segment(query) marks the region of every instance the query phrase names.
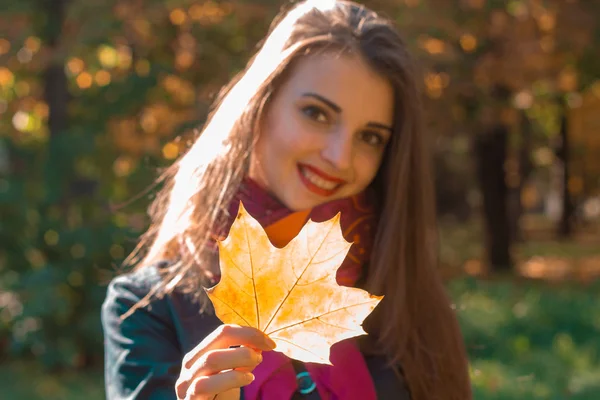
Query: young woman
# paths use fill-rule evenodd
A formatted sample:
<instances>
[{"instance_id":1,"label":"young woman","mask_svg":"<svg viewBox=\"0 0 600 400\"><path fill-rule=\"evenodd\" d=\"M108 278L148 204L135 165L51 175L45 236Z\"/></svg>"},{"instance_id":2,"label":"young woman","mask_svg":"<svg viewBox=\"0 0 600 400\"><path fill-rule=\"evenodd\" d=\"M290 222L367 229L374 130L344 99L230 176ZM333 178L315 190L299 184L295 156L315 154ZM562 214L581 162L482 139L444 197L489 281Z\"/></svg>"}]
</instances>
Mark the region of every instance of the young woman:
<instances>
[{"instance_id":1,"label":"young woman","mask_svg":"<svg viewBox=\"0 0 600 400\"><path fill-rule=\"evenodd\" d=\"M151 210L153 224L140 243L144 256L133 271L116 278L110 284L102 312L106 351L106 387L108 399L364 399L463 400L471 398L467 359L457 321L436 269L436 231L429 157L422 125L417 76L404 43L390 22L362 6L346 1L308 0L278 17L258 53L220 94L202 132L186 154L173 165ZM341 211L343 235L354 244L336 276L340 284L359 287L386 297L362 325L369 335L343 341L331 347L332 366L292 362L276 350L276 343L254 328L224 325L217 319L202 288L212 286L220 279L215 237L226 236L241 200L249 212L264 226L274 245L283 246L297 234L308 218L323 222Z\"/></svg>"}]
</instances>

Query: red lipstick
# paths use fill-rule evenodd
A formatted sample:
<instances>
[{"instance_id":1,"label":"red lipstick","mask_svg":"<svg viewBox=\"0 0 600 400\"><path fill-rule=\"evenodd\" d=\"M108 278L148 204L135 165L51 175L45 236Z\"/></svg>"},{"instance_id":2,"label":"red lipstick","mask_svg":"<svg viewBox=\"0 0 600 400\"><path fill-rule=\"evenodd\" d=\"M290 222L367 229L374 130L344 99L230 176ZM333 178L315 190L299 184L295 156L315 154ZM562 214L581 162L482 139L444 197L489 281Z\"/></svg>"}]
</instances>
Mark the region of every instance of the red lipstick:
<instances>
[{"instance_id":1,"label":"red lipstick","mask_svg":"<svg viewBox=\"0 0 600 400\"><path fill-rule=\"evenodd\" d=\"M333 177L314 167L306 164L299 163L298 165L302 168L306 169L310 171L324 179L333 182L340 184L345 183L347 182L345 180L334 177Z\"/></svg>"},{"instance_id":2,"label":"red lipstick","mask_svg":"<svg viewBox=\"0 0 600 400\"><path fill-rule=\"evenodd\" d=\"M327 197L332 195L339 190L343 183L346 183L346 181L338 178L333 177L314 167L304 164L298 164L298 171L300 178L303 183L307 188L311 192L321 196ZM303 173L303 169L312 173L318 176L323 179L336 184L336 186L331 189L325 189L312 183Z\"/></svg>"}]
</instances>

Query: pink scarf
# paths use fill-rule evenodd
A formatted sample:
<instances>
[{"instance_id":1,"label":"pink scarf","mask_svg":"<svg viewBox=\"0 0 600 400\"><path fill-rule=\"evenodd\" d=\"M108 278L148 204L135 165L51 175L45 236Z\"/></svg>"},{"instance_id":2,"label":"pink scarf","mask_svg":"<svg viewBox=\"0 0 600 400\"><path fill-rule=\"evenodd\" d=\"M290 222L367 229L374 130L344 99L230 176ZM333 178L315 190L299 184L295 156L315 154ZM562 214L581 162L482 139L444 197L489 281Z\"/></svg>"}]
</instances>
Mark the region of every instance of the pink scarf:
<instances>
[{"instance_id":1,"label":"pink scarf","mask_svg":"<svg viewBox=\"0 0 600 400\"><path fill-rule=\"evenodd\" d=\"M349 241L354 242L346 258L338 270L336 277L339 284L353 287L363 274L363 266L369 261L376 224L376 216L373 205L374 200L367 191L355 196L334 201L320 205L306 213L307 217L317 222L323 222L341 212L341 224L344 237ZM330 359L333 366L307 362L305 366L316 386L322 400L344 400L376 400L376 394L370 373L354 339L350 338L332 345ZM250 400L289 400L297 389L296 373L288 357L276 351L263 352L263 361L254 371L255 381L244 388L244 398ZM236 215L241 200L248 212L269 232L269 226L295 214L253 181L247 178L242 184L238 193L230 205L229 209L230 219L227 228L231 226Z\"/></svg>"}]
</instances>

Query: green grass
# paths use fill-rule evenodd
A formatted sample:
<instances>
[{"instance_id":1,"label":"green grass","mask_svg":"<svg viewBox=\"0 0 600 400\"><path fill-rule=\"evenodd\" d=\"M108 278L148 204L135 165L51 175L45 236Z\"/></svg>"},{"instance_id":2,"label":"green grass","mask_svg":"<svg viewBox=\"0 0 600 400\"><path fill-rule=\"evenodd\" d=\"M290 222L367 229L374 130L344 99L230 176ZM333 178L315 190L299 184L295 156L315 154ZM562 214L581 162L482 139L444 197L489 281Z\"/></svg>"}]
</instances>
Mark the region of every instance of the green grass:
<instances>
[{"instance_id":1,"label":"green grass","mask_svg":"<svg viewBox=\"0 0 600 400\"><path fill-rule=\"evenodd\" d=\"M448 285L454 299L471 359L471 371L476 400L540 399L551 400L598 400L600 395L600 285L580 286L573 284L552 285L524 280L479 280L466 278L453 281ZM0 366L0 383L2 398L36 400L104 399L102 371L73 372L60 375L47 375L33 364L13 363Z\"/></svg>"},{"instance_id":2,"label":"green grass","mask_svg":"<svg viewBox=\"0 0 600 400\"><path fill-rule=\"evenodd\" d=\"M584 288L573 285L553 286L522 281L477 281L470 278L451 282L450 288L455 300L472 363L472 379L477 399L493 400L516 399L561 399L594 400L600 398L600 306L600 284Z\"/></svg>"},{"instance_id":3,"label":"green grass","mask_svg":"<svg viewBox=\"0 0 600 400\"><path fill-rule=\"evenodd\" d=\"M0 365L0 399L25 400L105 400L102 371L95 370L89 371L74 371L58 374L47 374L34 362L13 362Z\"/></svg>"}]
</instances>

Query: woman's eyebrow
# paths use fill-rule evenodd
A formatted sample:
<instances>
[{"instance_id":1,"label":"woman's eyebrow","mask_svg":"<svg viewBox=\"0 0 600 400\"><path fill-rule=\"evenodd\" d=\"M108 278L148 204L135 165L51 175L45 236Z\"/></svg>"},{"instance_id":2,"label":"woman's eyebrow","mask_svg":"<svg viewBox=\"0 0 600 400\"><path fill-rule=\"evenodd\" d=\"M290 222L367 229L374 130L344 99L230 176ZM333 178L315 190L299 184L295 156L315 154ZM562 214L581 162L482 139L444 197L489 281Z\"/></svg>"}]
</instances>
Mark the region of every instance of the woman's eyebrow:
<instances>
[{"instance_id":1,"label":"woman's eyebrow","mask_svg":"<svg viewBox=\"0 0 600 400\"><path fill-rule=\"evenodd\" d=\"M341 113L341 107L330 100L318 94L310 92L302 93L302 97L313 97L326 104L337 113Z\"/></svg>"},{"instance_id":2,"label":"woman's eyebrow","mask_svg":"<svg viewBox=\"0 0 600 400\"><path fill-rule=\"evenodd\" d=\"M332 109L337 113L341 113L342 110L340 106L323 96L312 92L307 92L302 94L302 97L311 97L316 99L322 102L328 106ZM394 129L390 126L382 123L374 122L369 122L367 125L368 127L386 130L392 133Z\"/></svg>"},{"instance_id":3,"label":"woman's eyebrow","mask_svg":"<svg viewBox=\"0 0 600 400\"><path fill-rule=\"evenodd\" d=\"M393 129L391 126L380 123L374 122L370 122L366 125L373 128L377 128L389 131L390 134L393 133Z\"/></svg>"}]
</instances>

